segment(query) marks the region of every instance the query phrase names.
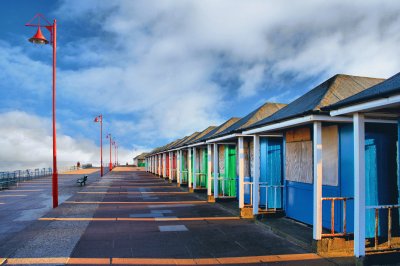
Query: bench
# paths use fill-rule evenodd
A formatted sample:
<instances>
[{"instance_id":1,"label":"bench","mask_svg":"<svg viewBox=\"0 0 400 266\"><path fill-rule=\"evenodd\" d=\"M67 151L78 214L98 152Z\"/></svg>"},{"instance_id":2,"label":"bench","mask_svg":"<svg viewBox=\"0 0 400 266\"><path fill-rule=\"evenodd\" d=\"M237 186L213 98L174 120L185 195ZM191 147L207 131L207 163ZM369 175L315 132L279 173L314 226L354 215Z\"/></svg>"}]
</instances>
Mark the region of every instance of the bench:
<instances>
[{"instance_id":1,"label":"bench","mask_svg":"<svg viewBox=\"0 0 400 266\"><path fill-rule=\"evenodd\" d=\"M77 184L78 182L80 185L81 186L83 185L81 184L86 185L86 183L88 176L86 175L81 178L78 178L77 180Z\"/></svg>"}]
</instances>

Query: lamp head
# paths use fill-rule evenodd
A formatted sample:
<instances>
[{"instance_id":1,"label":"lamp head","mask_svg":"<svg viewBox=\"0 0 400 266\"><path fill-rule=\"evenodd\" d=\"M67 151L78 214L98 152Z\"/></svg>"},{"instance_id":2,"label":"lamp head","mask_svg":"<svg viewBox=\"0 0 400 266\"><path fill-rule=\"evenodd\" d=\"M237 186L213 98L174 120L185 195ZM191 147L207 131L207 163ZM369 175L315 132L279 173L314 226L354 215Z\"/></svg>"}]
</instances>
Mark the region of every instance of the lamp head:
<instances>
[{"instance_id":1,"label":"lamp head","mask_svg":"<svg viewBox=\"0 0 400 266\"><path fill-rule=\"evenodd\" d=\"M35 35L29 39L29 42L31 42L35 44L39 44L43 45L44 44L48 44L49 42L44 36L41 31L40 26L39 26L37 31Z\"/></svg>"}]
</instances>

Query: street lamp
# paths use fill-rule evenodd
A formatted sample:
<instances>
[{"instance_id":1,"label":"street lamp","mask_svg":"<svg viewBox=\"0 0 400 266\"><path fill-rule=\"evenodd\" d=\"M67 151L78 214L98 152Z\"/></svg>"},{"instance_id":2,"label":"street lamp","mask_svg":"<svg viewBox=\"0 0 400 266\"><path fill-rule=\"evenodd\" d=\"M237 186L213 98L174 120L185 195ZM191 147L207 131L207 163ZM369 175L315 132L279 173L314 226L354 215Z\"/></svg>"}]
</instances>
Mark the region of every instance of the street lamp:
<instances>
[{"instance_id":1,"label":"street lamp","mask_svg":"<svg viewBox=\"0 0 400 266\"><path fill-rule=\"evenodd\" d=\"M100 124L100 151L101 167L101 178L103 175L103 165L102 148L102 121L103 123L102 119L103 119L102 115L97 116L94 120L94 122L99 122Z\"/></svg>"},{"instance_id":2,"label":"street lamp","mask_svg":"<svg viewBox=\"0 0 400 266\"><path fill-rule=\"evenodd\" d=\"M110 140L110 158L109 167L109 171L113 170L112 169L112 157L111 153L112 147L111 149L112 141L112 137L110 132L109 134L107 134L106 138Z\"/></svg>"},{"instance_id":3,"label":"street lamp","mask_svg":"<svg viewBox=\"0 0 400 266\"><path fill-rule=\"evenodd\" d=\"M37 27L37 31L35 35L29 39L29 42L36 44L42 45L51 43L53 51L53 55L52 90L52 123L53 145L53 163L52 186L53 208L56 208L58 205L58 176L56 152L56 38L57 28L56 19L53 20L53 24L46 20L42 14L36 14L25 26L33 27ZM50 42L45 38L41 31L42 27L47 29L50 33ZM47 25L40 25L41 18ZM39 20L37 24L31 24L35 19Z\"/></svg>"},{"instance_id":4,"label":"street lamp","mask_svg":"<svg viewBox=\"0 0 400 266\"><path fill-rule=\"evenodd\" d=\"M115 141L115 137L114 140L112 144L114 147L114 166L116 166L116 153L117 145Z\"/></svg>"}]
</instances>

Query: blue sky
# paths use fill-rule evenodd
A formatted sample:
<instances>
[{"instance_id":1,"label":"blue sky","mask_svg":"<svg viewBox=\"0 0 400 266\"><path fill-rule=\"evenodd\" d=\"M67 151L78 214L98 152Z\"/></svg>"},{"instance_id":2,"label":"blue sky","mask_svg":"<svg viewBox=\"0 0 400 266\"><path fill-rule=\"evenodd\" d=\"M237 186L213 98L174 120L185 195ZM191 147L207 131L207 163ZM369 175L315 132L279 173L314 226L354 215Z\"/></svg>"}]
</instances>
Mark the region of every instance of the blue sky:
<instances>
[{"instance_id":1,"label":"blue sky","mask_svg":"<svg viewBox=\"0 0 400 266\"><path fill-rule=\"evenodd\" d=\"M110 132L115 135L120 146L121 163L127 161L139 152L153 148L212 125L217 125L234 116L244 116L267 101L288 103L336 73L387 78L399 71L400 5L399 1L306 1L218 0L104 1L100 0L26 1L15 0L0 2L1 25L0 50L0 91L1 95L0 118L3 138L0 143L3 148L0 155L0 168L30 166L50 164L51 155L51 46L37 47L26 41L36 30L23 25L37 13L43 13L48 20L58 19L57 111L59 142L59 160L66 165L79 161L98 161L98 148L99 142L98 125L93 123L93 118L101 112L104 116L104 134Z\"/></svg>"}]
</instances>

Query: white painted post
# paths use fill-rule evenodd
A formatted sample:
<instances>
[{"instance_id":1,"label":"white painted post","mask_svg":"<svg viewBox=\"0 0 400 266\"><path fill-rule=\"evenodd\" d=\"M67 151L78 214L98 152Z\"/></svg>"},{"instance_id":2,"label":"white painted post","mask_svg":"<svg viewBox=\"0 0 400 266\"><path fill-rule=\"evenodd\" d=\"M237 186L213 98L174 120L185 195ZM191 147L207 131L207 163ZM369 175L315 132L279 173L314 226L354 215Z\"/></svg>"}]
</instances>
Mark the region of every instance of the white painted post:
<instances>
[{"instance_id":1,"label":"white painted post","mask_svg":"<svg viewBox=\"0 0 400 266\"><path fill-rule=\"evenodd\" d=\"M197 177L196 173L197 163L196 164L197 156L197 152L196 147L193 147L193 171L192 175L193 185L193 189L196 189L197 185L196 182L197 184L197 180L196 176Z\"/></svg>"},{"instance_id":2,"label":"white painted post","mask_svg":"<svg viewBox=\"0 0 400 266\"><path fill-rule=\"evenodd\" d=\"M211 185L212 171L212 149L211 144L208 144L207 147L207 158L208 162L207 177L207 195L210 196L212 195Z\"/></svg>"},{"instance_id":3,"label":"white painted post","mask_svg":"<svg viewBox=\"0 0 400 266\"><path fill-rule=\"evenodd\" d=\"M169 152L169 172L168 174L169 180L172 180L172 176L173 162L173 153L171 152Z\"/></svg>"},{"instance_id":4,"label":"white painted post","mask_svg":"<svg viewBox=\"0 0 400 266\"><path fill-rule=\"evenodd\" d=\"M167 175L167 166L166 168L167 164L166 157L166 153L163 153L163 177L166 177Z\"/></svg>"},{"instance_id":5,"label":"white painted post","mask_svg":"<svg viewBox=\"0 0 400 266\"><path fill-rule=\"evenodd\" d=\"M187 149L188 155L188 165L187 163L188 167L188 187L189 189L192 188L192 159L191 161L192 156L191 152L191 148L189 148Z\"/></svg>"},{"instance_id":6,"label":"white painted post","mask_svg":"<svg viewBox=\"0 0 400 266\"><path fill-rule=\"evenodd\" d=\"M180 184L181 182L181 176L180 178L181 172L181 152L179 149L177 152L177 184Z\"/></svg>"},{"instance_id":7,"label":"white painted post","mask_svg":"<svg viewBox=\"0 0 400 266\"><path fill-rule=\"evenodd\" d=\"M323 150L322 143L322 127L321 122L314 122L313 127L313 165L314 169L313 170L313 240L320 240L322 231L322 166L322 148Z\"/></svg>"},{"instance_id":8,"label":"white painted post","mask_svg":"<svg viewBox=\"0 0 400 266\"><path fill-rule=\"evenodd\" d=\"M258 135L254 135L254 141L253 152L254 156L253 169L253 215L257 215L258 214L259 204L259 188L260 168L260 139Z\"/></svg>"},{"instance_id":9,"label":"white painted post","mask_svg":"<svg viewBox=\"0 0 400 266\"><path fill-rule=\"evenodd\" d=\"M218 144L216 143L214 143L214 151L213 158L214 156L213 161L214 179L214 197L215 199L218 198L218 174L219 170L218 157Z\"/></svg>"},{"instance_id":10,"label":"white painted post","mask_svg":"<svg viewBox=\"0 0 400 266\"><path fill-rule=\"evenodd\" d=\"M161 170L162 166L161 155L158 155L158 175L161 176Z\"/></svg>"},{"instance_id":11,"label":"white painted post","mask_svg":"<svg viewBox=\"0 0 400 266\"><path fill-rule=\"evenodd\" d=\"M363 114L355 113L353 116L354 138L354 207L354 255L357 257L365 256L365 123Z\"/></svg>"},{"instance_id":12,"label":"white painted post","mask_svg":"<svg viewBox=\"0 0 400 266\"><path fill-rule=\"evenodd\" d=\"M244 208L244 139L243 137L239 137L238 139L238 143L239 163L239 208Z\"/></svg>"}]
</instances>

